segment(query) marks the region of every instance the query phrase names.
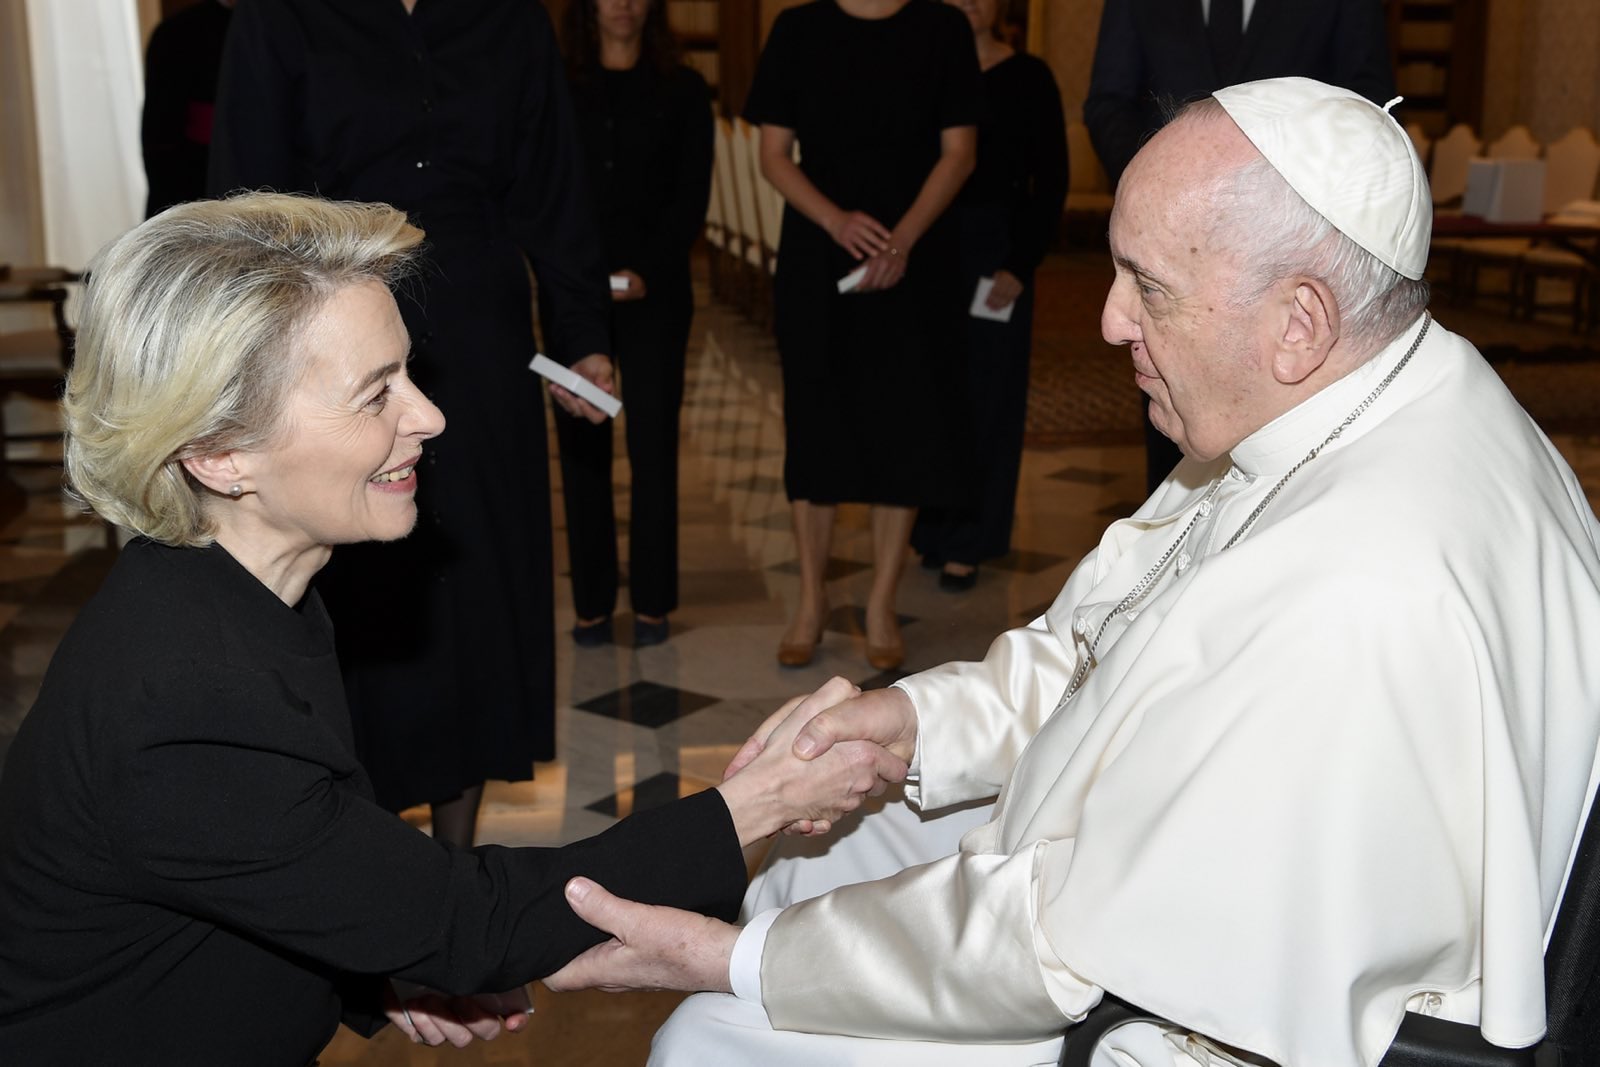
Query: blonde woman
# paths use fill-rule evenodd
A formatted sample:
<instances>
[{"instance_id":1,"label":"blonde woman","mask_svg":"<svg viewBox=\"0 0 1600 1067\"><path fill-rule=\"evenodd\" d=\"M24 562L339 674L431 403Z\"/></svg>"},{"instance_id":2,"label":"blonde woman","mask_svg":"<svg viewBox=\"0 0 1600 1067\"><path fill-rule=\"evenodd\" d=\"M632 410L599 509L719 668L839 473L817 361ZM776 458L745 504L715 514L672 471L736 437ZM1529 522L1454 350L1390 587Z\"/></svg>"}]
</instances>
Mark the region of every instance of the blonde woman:
<instances>
[{"instance_id":1,"label":"blonde woman","mask_svg":"<svg viewBox=\"0 0 1600 1067\"><path fill-rule=\"evenodd\" d=\"M0 779L0 1064L124 1063L309 1064L341 1020L368 1033L390 1018L415 1041L462 1044L521 1024L507 1002L463 995L512 988L550 972L602 936L573 917L561 888L577 872L609 879L644 897L731 917L746 882L741 848L797 818L830 820L904 765L875 748L809 772L776 744L761 768L679 802L633 816L600 836L558 849L448 848L382 809L355 754L330 619L311 581L339 545L403 538L416 522L415 490L444 417L407 377L408 336L389 288L411 263L423 234L391 206L260 195L174 207L115 242L94 262L67 397L67 469L72 489L101 516L138 534L62 641ZM390 976L446 992L398 1002L383 979Z\"/></svg>"}]
</instances>

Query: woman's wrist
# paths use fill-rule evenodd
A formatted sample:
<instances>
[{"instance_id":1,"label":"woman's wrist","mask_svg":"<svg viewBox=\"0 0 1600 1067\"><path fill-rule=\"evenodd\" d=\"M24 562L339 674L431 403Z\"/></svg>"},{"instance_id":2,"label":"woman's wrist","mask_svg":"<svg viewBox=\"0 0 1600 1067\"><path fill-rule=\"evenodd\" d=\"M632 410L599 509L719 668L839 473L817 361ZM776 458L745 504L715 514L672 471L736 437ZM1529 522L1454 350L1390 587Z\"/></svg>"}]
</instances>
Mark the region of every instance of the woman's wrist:
<instances>
[{"instance_id":1,"label":"woman's wrist","mask_svg":"<svg viewBox=\"0 0 1600 1067\"><path fill-rule=\"evenodd\" d=\"M742 772L715 787L720 792L729 812L741 848L745 848L770 836L787 824L781 818L772 794L775 790L754 788L749 773Z\"/></svg>"}]
</instances>

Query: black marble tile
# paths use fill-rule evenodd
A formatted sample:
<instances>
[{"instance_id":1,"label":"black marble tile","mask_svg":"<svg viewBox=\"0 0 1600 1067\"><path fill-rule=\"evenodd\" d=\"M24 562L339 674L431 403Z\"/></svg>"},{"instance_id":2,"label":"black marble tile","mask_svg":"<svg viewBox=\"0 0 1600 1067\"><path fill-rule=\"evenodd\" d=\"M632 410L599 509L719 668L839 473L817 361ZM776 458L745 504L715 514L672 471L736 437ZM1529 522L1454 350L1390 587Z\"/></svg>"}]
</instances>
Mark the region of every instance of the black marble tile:
<instances>
[{"instance_id":1,"label":"black marble tile","mask_svg":"<svg viewBox=\"0 0 1600 1067\"><path fill-rule=\"evenodd\" d=\"M847 577L870 568L870 564L830 557L825 570L824 581L831 581ZM771 566L769 570L787 574L799 575L800 570L799 563L794 559Z\"/></svg>"},{"instance_id":2,"label":"black marble tile","mask_svg":"<svg viewBox=\"0 0 1600 1067\"><path fill-rule=\"evenodd\" d=\"M668 804L689 793L698 791L715 784L692 778L685 779L673 772L661 772L636 783L632 787L585 805L587 811L619 818Z\"/></svg>"},{"instance_id":3,"label":"black marble tile","mask_svg":"<svg viewBox=\"0 0 1600 1067\"><path fill-rule=\"evenodd\" d=\"M651 728L659 728L718 702L720 698L647 681L637 681L628 686L575 705L578 709Z\"/></svg>"},{"instance_id":4,"label":"black marble tile","mask_svg":"<svg viewBox=\"0 0 1600 1067\"><path fill-rule=\"evenodd\" d=\"M1115 472L1099 470L1092 470L1076 467L1068 467L1045 476L1049 479L1079 484L1103 486L1115 481L1121 476Z\"/></svg>"},{"instance_id":5,"label":"black marble tile","mask_svg":"<svg viewBox=\"0 0 1600 1067\"><path fill-rule=\"evenodd\" d=\"M58 605L81 606L98 590L117 559L117 551L110 548L86 549L74 555L62 569L56 573L32 599L33 603Z\"/></svg>"},{"instance_id":6,"label":"black marble tile","mask_svg":"<svg viewBox=\"0 0 1600 1067\"><path fill-rule=\"evenodd\" d=\"M854 680L856 685L863 691L885 688L897 681L908 676L914 672L896 669L874 673L864 678Z\"/></svg>"},{"instance_id":7,"label":"black marble tile","mask_svg":"<svg viewBox=\"0 0 1600 1067\"><path fill-rule=\"evenodd\" d=\"M1066 561L1068 557L1022 549L1018 549L985 564L1003 570L1025 574L1036 574Z\"/></svg>"}]
</instances>

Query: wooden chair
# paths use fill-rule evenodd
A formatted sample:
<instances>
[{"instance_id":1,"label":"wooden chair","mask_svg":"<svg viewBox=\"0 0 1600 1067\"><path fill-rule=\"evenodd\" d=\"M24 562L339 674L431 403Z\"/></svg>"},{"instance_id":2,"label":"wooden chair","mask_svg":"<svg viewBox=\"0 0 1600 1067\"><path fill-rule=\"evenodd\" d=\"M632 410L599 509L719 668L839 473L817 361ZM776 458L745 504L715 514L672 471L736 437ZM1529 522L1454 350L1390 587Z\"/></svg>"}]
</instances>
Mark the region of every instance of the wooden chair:
<instances>
[{"instance_id":1,"label":"wooden chair","mask_svg":"<svg viewBox=\"0 0 1600 1067\"><path fill-rule=\"evenodd\" d=\"M714 156L704 232L709 251L710 281L713 296L720 300L728 299L727 289L730 267L727 261L729 256L730 230L727 220L729 216L724 204L725 193L721 169L715 162L715 157L725 155L726 147L722 140L722 127L714 120Z\"/></svg>"},{"instance_id":2,"label":"wooden chair","mask_svg":"<svg viewBox=\"0 0 1600 1067\"><path fill-rule=\"evenodd\" d=\"M1459 213L1459 206L1466 189L1470 161L1479 153L1482 143L1467 124L1458 124L1432 144L1428 169L1431 193L1436 213ZM1461 293L1459 254L1465 242L1457 238L1442 238L1432 241L1430 261L1430 275L1435 286L1448 292L1453 300Z\"/></svg>"},{"instance_id":3,"label":"wooden chair","mask_svg":"<svg viewBox=\"0 0 1600 1067\"><path fill-rule=\"evenodd\" d=\"M1462 242L1456 254L1454 275L1458 299L1471 300L1480 295L1479 283L1483 269L1502 271L1506 274L1506 287L1489 295L1506 300L1508 312L1514 315L1517 310L1517 295L1521 282L1522 259L1534 244L1530 239L1510 237L1470 238ZM1540 146L1526 126L1517 124L1486 146L1485 155L1490 160L1528 160L1540 158Z\"/></svg>"},{"instance_id":4,"label":"wooden chair","mask_svg":"<svg viewBox=\"0 0 1600 1067\"><path fill-rule=\"evenodd\" d=\"M0 522L17 513L24 503L21 492L8 476L7 445L13 441L37 441L59 437L59 429L55 424L42 431L36 429L16 432L6 425L4 403L15 395L51 402L58 401L72 359L74 334L65 316L65 304L69 294L64 283L77 280L77 274L57 268L21 268L0 266L0 305L46 305L50 309L52 326L0 333Z\"/></svg>"},{"instance_id":5,"label":"wooden chair","mask_svg":"<svg viewBox=\"0 0 1600 1067\"><path fill-rule=\"evenodd\" d=\"M720 116L716 121L714 151L715 186L719 190L725 245L724 262L727 268L725 284L726 298L742 311L747 309L751 285L746 257L748 238L739 213L733 126L729 119Z\"/></svg>"},{"instance_id":6,"label":"wooden chair","mask_svg":"<svg viewBox=\"0 0 1600 1067\"><path fill-rule=\"evenodd\" d=\"M1538 243L1524 253L1518 271L1519 279L1515 312L1531 321L1542 307L1568 307L1575 332L1594 320L1596 276L1589 262L1571 250ZM1600 172L1600 145L1587 127L1576 127L1546 148L1546 174L1543 209L1553 222L1562 220L1564 211L1572 210L1574 222L1592 221L1592 214L1578 210L1584 202L1591 202ZM1549 280L1567 286L1565 299L1546 301L1539 300L1540 282Z\"/></svg>"}]
</instances>

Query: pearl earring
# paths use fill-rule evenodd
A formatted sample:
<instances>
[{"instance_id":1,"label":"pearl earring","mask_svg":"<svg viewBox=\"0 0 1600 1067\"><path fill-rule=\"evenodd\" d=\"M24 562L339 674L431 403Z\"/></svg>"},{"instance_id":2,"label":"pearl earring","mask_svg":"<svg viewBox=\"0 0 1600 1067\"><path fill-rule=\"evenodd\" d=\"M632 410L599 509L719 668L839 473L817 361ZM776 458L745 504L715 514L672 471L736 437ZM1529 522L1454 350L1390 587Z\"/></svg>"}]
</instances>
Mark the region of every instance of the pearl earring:
<instances>
[{"instance_id":1,"label":"pearl earring","mask_svg":"<svg viewBox=\"0 0 1600 1067\"><path fill-rule=\"evenodd\" d=\"M235 484L231 486L228 492L229 496L235 499L242 497L244 491L241 485Z\"/></svg>"}]
</instances>

